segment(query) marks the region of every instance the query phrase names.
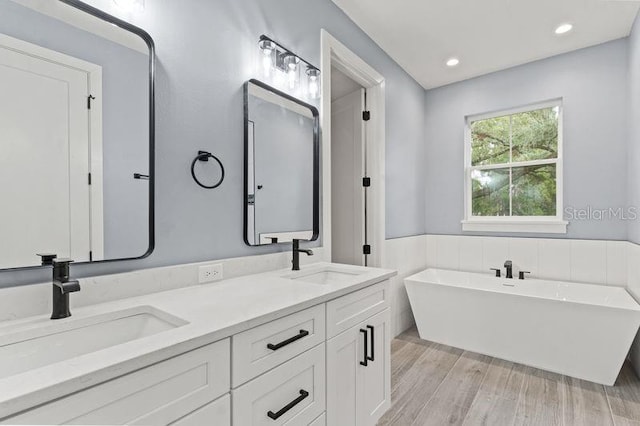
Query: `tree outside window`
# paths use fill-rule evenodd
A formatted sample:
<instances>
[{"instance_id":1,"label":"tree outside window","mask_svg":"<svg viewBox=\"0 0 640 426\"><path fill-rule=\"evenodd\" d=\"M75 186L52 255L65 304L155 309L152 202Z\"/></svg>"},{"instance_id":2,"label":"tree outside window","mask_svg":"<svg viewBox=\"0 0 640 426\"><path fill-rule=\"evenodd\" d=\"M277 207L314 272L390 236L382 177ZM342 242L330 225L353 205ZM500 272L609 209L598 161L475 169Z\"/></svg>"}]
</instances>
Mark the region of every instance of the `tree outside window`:
<instances>
[{"instance_id":1,"label":"tree outside window","mask_svg":"<svg viewBox=\"0 0 640 426\"><path fill-rule=\"evenodd\" d=\"M539 106L512 114L499 114L492 117L468 120L470 141L470 164L468 164L468 180L471 211L472 218L485 217L558 217L558 201L559 132L562 112L560 102L542 107Z\"/></svg>"}]
</instances>

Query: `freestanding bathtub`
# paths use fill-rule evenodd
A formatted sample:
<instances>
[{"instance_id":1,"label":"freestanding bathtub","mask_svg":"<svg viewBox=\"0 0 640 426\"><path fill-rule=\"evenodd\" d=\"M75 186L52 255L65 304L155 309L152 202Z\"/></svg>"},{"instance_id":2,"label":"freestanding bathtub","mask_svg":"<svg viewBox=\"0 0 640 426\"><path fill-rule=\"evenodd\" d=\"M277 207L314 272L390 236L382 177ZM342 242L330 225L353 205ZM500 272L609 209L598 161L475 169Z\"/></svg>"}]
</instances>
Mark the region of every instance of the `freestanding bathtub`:
<instances>
[{"instance_id":1,"label":"freestanding bathtub","mask_svg":"<svg viewBox=\"0 0 640 426\"><path fill-rule=\"evenodd\" d=\"M499 278L485 274L433 269L428 269L406 279L405 284L421 338L443 344L606 385L613 385L617 377L640 325L640 307L624 288L598 285L530 279L526 280Z\"/></svg>"}]
</instances>

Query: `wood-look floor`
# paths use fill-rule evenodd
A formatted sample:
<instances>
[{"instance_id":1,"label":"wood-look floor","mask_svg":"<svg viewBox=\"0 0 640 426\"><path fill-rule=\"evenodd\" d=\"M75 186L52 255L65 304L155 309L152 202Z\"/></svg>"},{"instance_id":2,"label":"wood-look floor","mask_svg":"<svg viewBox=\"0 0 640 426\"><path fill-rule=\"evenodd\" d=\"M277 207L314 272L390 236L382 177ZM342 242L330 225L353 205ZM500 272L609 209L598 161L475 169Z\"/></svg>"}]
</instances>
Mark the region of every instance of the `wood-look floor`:
<instances>
[{"instance_id":1,"label":"wood-look floor","mask_svg":"<svg viewBox=\"0 0 640 426\"><path fill-rule=\"evenodd\" d=\"M414 327L392 341L391 371L392 379L392 407L380 420L379 425L419 426L426 425L485 425L498 426L525 425L548 426L560 425L573 426L640 426L640 380L626 363L614 387L609 387L552 373L486 356L422 340Z\"/></svg>"}]
</instances>

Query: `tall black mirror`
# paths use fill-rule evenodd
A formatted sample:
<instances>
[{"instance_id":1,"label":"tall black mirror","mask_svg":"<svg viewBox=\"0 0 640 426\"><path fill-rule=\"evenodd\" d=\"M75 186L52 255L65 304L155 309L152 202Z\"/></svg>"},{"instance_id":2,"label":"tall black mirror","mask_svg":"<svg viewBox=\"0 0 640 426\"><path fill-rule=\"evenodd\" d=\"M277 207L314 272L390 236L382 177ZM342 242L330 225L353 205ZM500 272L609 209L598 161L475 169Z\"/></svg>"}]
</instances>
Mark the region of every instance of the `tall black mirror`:
<instances>
[{"instance_id":1,"label":"tall black mirror","mask_svg":"<svg viewBox=\"0 0 640 426\"><path fill-rule=\"evenodd\" d=\"M51 253L80 262L91 262L139 258L150 254L154 245L153 203L154 169L154 43L146 32L77 0L0 0L0 214L0 269L40 266L42 261L38 254Z\"/></svg>"},{"instance_id":2,"label":"tall black mirror","mask_svg":"<svg viewBox=\"0 0 640 426\"><path fill-rule=\"evenodd\" d=\"M319 114L316 108L256 80L250 80L244 86L245 130L245 153L244 236L246 244L253 246L289 242L295 239L311 241L316 240L319 234Z\"/></svg>"}]
</instances>

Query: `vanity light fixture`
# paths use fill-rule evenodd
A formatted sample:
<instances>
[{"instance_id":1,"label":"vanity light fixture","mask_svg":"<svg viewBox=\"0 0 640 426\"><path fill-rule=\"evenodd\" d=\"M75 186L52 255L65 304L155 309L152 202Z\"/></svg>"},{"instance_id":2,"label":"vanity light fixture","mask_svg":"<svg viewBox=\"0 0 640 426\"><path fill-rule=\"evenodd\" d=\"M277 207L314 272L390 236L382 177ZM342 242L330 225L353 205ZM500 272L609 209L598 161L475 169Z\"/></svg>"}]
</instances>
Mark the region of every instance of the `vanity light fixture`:
<instances>
[{"instance_id":1,"label":"vanity light fixture","mask_svg":"<svg viewBox=\"0 0 640 426\"><path fill-rule=\"evenodd\" d=\"M453 67L457 66L460 62L458 58L457 58L454 57L447 60L446 65L449 67Z\"/></svg>"},{"instance_id":2,"label":"vanity light fixture","mask_svg":"<svg viewBox=\"0 0 640 426\"><path fill-rule=\"evenodd\" d=\"M569 23L564 23L556 28L555 33L555 34L560 35L565 34L569 32L573 29L573 25Z\"/></svg>"},{"instance_id":3,"label":"vanity light fixture","mask_svg":"<svg viewBox=\"0 0 640 426\"><path fill-rule=\"evenodd\" d=\"M119 8L125 12L142 12L145 7L144 0L113 0L113 3Z\"/></svg>"},{"instance_id":4,"label":"vanity light fixture","mask_svg":"<svg viewBox=\"0 0 640 426\"><path fill-rule=\"evenodd\" d=\"M262 34L258 44L261 54L261 59L263 71L263 75L269 83L281 89L314 99L318 98L320 93L320 70L293 52L267 36Z\"/></svg>"}]
</instances>

